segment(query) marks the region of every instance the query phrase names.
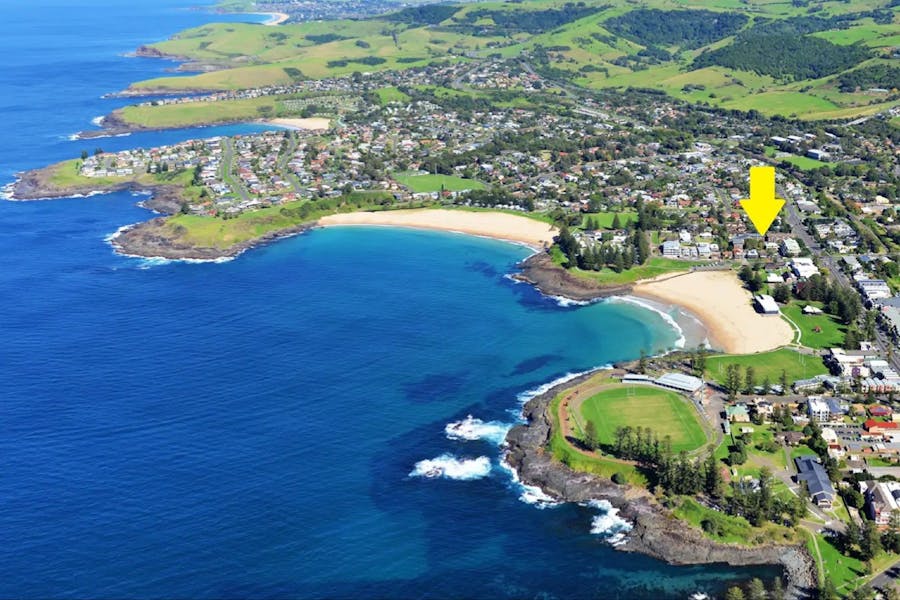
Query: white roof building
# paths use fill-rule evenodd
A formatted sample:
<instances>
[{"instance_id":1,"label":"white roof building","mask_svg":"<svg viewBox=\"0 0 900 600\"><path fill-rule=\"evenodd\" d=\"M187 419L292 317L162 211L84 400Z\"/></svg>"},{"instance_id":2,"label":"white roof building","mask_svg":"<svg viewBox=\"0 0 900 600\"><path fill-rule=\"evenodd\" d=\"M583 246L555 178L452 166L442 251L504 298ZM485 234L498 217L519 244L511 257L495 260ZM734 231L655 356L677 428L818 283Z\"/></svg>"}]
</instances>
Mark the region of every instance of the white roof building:
<instances>
[{"instance_id":1,"label":"white roof building","mask_svg":"<svg viewBox=\"0 0 900 600\"><path fill-rule=\"evenodd\" d=\"M819 274L819 270L813 262L812 258L805 258L800 257L792 259L790 264L791 268L797 277L803 279L807 279L814 275Z\"/></svg>"},{"instance_id":2,"label":"white roof building","mask_svg":"<svg viewBox=\"0 0 900 600\"><path fill-rule=\"evenodd\" d=\"M756 295L754 299L762 313L766 315L780 315L780 309L777 303L771 295Z\"/></svg>"}]
</instances>

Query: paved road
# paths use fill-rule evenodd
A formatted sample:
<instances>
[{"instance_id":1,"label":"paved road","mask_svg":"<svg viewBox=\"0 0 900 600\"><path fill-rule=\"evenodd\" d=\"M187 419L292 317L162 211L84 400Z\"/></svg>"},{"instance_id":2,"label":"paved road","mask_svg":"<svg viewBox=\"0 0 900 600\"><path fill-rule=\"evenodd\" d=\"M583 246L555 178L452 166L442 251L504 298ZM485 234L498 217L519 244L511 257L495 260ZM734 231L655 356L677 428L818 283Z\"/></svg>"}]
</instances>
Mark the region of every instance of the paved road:
<instances>
[{"instance_id":1,"label":"paved road","mask_svg":"<svg viewBox=\"0 0 900 600\"><path fill-rule=\"evenodd\" d=\"M896 585L900 582L900 559L882 572L870 580L870 585L875 588L883 590Z\"/></svg>"},{"instance_id":2,"label":"paved road","mask_svg":"<svg viewBox=\"0 0 900 600\"><path fill-rule=\"evenodd\" d=\"M232 190L239 194L244 201L248 201L250 198L247 191L238 179L233 176L233 161L234 153L232 141L226 137L223 141L224 145L222 171L223 179L231 186Z\"/></svg>"}]
</instances>

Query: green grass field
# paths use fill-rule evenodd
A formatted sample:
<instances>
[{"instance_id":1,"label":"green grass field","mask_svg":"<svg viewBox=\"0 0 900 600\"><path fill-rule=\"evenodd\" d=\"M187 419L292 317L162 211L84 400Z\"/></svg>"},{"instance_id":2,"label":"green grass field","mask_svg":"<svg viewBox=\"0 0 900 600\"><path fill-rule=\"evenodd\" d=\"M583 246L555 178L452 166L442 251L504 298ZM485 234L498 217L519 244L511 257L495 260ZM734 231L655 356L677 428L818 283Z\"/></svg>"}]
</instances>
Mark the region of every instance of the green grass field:
<instances>
[{"instance_id":1,"label":"green grass field","mask_svg":"<svg viewBox=\"0 0 900 600\"><path fill-rule=\"evenodd\" d=\"M410 100L410 97L395 87L387 87L385 88L379 88L376 92L382 104L387 104L391 102L398 102L402 103Z\"/></svg>"},{"instance_id":2,"label":"green grass field","mask_svg":"<svg viewBox=\"0 0 900 600\"><path fill-rule=\"evenodd\" d=\"M707 377L720 383L724 380L726 367L730 364L738 364L741 368L743 377L743 369L752 365L754 369L756 380L761 383L766 376L772 384L778 384L783 370L785 370L789 384L796 380L808 378L828 372L820 357L809 355L803 355L793 350L783 348L778 350L764 353L745 355L720 355L707 358Z\"/></svg>"},{"instance_id":3,"label":"green grass field","mask_svg":"<svg viewBox=\"0 0 900 600\"><path fill-rule=\"evenodd\" d=\"M452 176L440 175L405 173L393 174L393 178L399 183L409 188L413 193L426 193L439 192L443 189L449 191L461 191L477 189L484 189L485 185L478 181Z\"/></svg>"},{"instance_id":4,"label":"green grass field","mask_svg":"<svg viewBox=\"0 0 900 600\"><path fill-rule=\"evenodd\" d=\"M268 233L286 229L300 224L314 221L322 216L337 212L333 210L325 211L313 211L303 218L290 212L309 201L305 200L243 213L234 218L224 219L208 216L179 214L166 219L165 226L171 236L181 242L196 246L224 249L239 243L258 238ZM382 198L383 194L371 193L373 205L369 206L362 205L358 210L378 210L382 206L376 202Z\"/></svg>"},{"instance_id":5,"label":"green grass field","mask_svg":"<svg viewBox=\"0 0 900 600\"><path fill-rule=\"evenodd\" d=\"M618 386L599 393L584 401L581 407L581 417L587 421L592 421L596 427L601 443L605 445L613 444L615 428L627 426L651 428L661 439L670 435L673 450L677 452L682 450L691 451L701 447L707 442L707 437L697 418L696 410L688 400L676 393L648 386Z\"/></svg>"},{"instance_id":6,"label":"green grass field","mask_svg":"<svg viewBox=\"0 0 900 600\"><path fill-rule=\"evenodd\" d=\"M590 213L585 213L583 225L588 219L596 220L600 228L607 229L611 229L615 215L618 215L621 226L624 226L637 220L637 213L626 211L622 212L612 212Z\"/></svg>"},{"instance_id":7,"label":"green grass field","mask_svg":"<svg viewBox=\"0 0 900 600\"><path fill-rule=\"evenodd\" d=\"M570 272L578 276L593 280L605 285L621 285L633 283L640 280L652 278L665 274L689 270L693 266L701 265L706 263L670 259L659 257L650 257L644 265L640 265L628 270L619 273L607 268L600 271L588 271L572 268Z\"/></svg>"},{"instance_id":8,"label":"green grass field","mask_svg":"<svg viewBox=\"0 0 900 600\"><path fill-rule=\"evenodd\" d=\"M700 505L694 498L685 497L680 499L679 505L673 510L674 515L700 529L702 521L710 521L716 524L717 534L704 533L707 537L718 541L746 546L750 546L765 543L780 543L793 542L796 538L794 531L784 526L768 523L763 527L754 527L743 517L727 515L721 512Z\"/></svg>"},{"instance_id":9,"label":"green grass field","mask_svg":"<svg viewBox=\"0 0 900 600\"><path fill-rule=\"evenodd\" d=\"M839 347L843 344L846 327L839 322L834 316L826 314L816 315L809 315L803 314L802 310L808 303L822 309L821 303L796 302L796 301L782 308L782 313L797 325L801 331L800 344L807 347L817 349Z\"/></svg>"},{"instance_id":10,"label":"green grass field","mask_svg":"<svg viewBox=\"0 0 900 600\"><path fill-rule=\"evenodd\" d=\"M626 479L631 485L646 486L648 482L646 476L633 466L619 463L597 456L588 456L576 450L563 436L559 416L559 406L566 392L561 392L551 403L549 408L553 425L549 444L549 449L555 459L567 465L574 470L591 473L610 479L615 473L621 473ZM598 384L605 383L608 375L601 373L590 381Z\"/></svg>"},{"instance_id":11,"label":"green grass field","mask_svg":"<svg viewBox=\"0 0 900 600\"><path fill-rule=\"evenodd\" d=\"M796 156L792 155L778 159L790 163L804 171L818 169L826 166L833 167L837 165L837 163L831 162L825 162L803 156Z\"/></svg>"},{"instance_id":12,"label":"green grass field","mask_svg":"<svg viewBox=\"0 0 900 600\"><path fill-rule=\"evenodd\" d=\"M263 97L251 99L227 100L212 102L201 102L152 106L127 106L121 109L121 118L127 123L150 128L171 128L194 125L199 123L208 124L265 118L270 118L287 115L275 97Z\"/></svg>"}]
</instances>

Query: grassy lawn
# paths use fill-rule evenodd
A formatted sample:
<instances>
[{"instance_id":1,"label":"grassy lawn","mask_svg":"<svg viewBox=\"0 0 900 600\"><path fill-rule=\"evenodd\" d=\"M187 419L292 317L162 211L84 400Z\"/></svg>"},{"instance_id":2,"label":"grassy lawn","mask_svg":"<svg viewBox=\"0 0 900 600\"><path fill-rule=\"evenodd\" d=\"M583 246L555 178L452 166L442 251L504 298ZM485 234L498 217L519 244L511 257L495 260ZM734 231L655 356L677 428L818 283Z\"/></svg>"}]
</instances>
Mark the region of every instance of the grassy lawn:
<instances>
[{"instance_id":1,"label":"grassy lawn","mask_svg":"<svg viewBox=\"0 0 900 600\"><path fill-rule=\"evenodd\" d=\"M629 223L636 221L637 217L637 213L633 212L603 212L599 213L585 213L584 218L585 223L589 219L596 221L599 227L603 229L611 229L615 214L619 216L620 223L623 227Z\"/></svg>"},{"instance_id":2,"label":"grassy lawn","mask_svg":"<svg viewBox=\"0 0 900 600\"><path fill-rule=\"evenodd\" d=\"M250 99L228 100L213 102L200 102L151 106L127 106L121 109L121 118L127 123L150 128L172 128L193 125L201 123L208 124L284 116L284 111L280 109L279 102L272 97Z\"/></svg>"},{"instance_id":3,"label":"grassy lawn","mask_svg":"<svg viewBox=\"0 0 900 600\"><path fill-rule=\"evenodd\" d=\"M673 511L674 515L696 527L701 528L701 523L705 520L711 521L716 524L717 534L711 534L704 531L705 536L718 541L746 546L775 542L793 542L797 536L794 531L786 527L768 523L764 527L754 528L744 517L732 516L708 508L700 504L691 498L682 498L679 505Z\"/></svg>"},{"instance_id":4,"label":"grassy lawn","mask_svg":"<svg viewBox=\"0 0 900 600\"><path fill-rule=\"evenodd\" d=\"M831 167L835 167L838 163L830 162L825 162L803 156L795 156L793 155L784 157L778 160L782 160L792 164L802 170L812 170L827 166Z\"/></svg>"},{"instance_id":5,"label":"grassy lawn","mask_svg":"<svg viewBox=\"0 0 900 600\"><path fill-rule=\"evenodd\" d=\"M392 176L397 182L407 187L414 193L426 193L439 192L443 189L450 191L462 191L476 189L484 189L484 184L475 180L462 178L454 176L425 174L421 175L412 173L399 173Z\"/></svg>"},{"instance_id":6,"label":"grassy lawn","mask_svg":"<svg viewBox=\"0 0 900 600\"><path fill-rule=\"evenodd\" d=\"M553 424L551 437L549 443L549 449L555 459L565 464L574 470L592 473L603 477L610 478L616 473L621 473L631 485L646 486L648 482L645 476L633 466L618 463L598 456L588 456L579 452L563 437L559 417L559 405L567 392L563 392L552 401L549 408ZM588 383L601 384L609 377L602 373Z\"/></svg>"},{"instance_id":7,"label":"grassy lawn","mask_svg":"<svg viewBox=\"0 0 900 600\"><path fill-rule=\"evenodd\" d=\"M377 94L382 104L387 104L391 102L401 102L399 103L407 102L410 98L408 95L402 92L396 87L379 88L375 93Z\"/></svg>"},{"instance_id":8,"label":"grassy lawn","mask_svg":"<svg viewBox=\"0 0 900 600\"><path fill-rule=\"evenodd\" d=\"M633 283L639 280L652 278L660 275L682 271L687 271L693 266L701 265L707 263L663 258L661 257L651 257L645 264L617 273L609 268L598 271L587 271L579 269L573 269L569 271L578 276L594 280L602 284L616 285Z\"/></svg>"},{"instance_id":9,"label":"grassy lawn","mask_svg":"<svg viewBox=\"0 0 900 600\"><path fill-rule=\"evenodd\" d=\"M227 248L235 244L257 238L267 233L286 229L307 222L313 221L324 215L337 212L333 210L323 211L312 211L302 217L297 210L309 201L299 201L243 213L234 218L224 219L208 216L178 214L166 220L165 226L173 237L180 242L202 247ZM381 205L373 202L381 198L378 194L372 194L373 205L369 206L361 206L360 210L379 210Z\"/></svg>"},{"instance_id":10,"label":"grassy lawn","mask_svg":"<svg viewBox=\"0 0 900 600\"><path fill-rule=\"evenodd\" d=\"M814 456L817 454L811 449L805 445L799 445L791 449L791 459L793 460L800 457L807 456Z\"/></svg>"},{"instance_id":11,"label":"grassy lawn","mask_svg":"<svg viewBox=\"0 0 900 600\"><path fill-rule=\"evenodd\" d=\"M815 534L822 560L824 570L827 577L833 582L840 592L844 593L855 588L862 583L867 574L865 564L856 558L845 556L833 544L830 538L825 537L820 534ZM884 552L874 558L872 562L874 572L881 571L898 557ZM812 556L816 556L811 537L807 542L807 546Z\"/></svg>"},{"instance_id":12,"label":"grassy lawn","mask_svg":"<svg viewBox=\"0 0 900 600\"><path fill-rule=\"evenodd\" d=\"M822 309L821 303L794 301L782 308L782 312L801 329L800 343L804 346L817 349L836 347L842 346L846 329L834 316L826 314L814 315L803 314L802 309L809 304Z\"/></svg>"},{"instance_id":13,"label":"grassy lawn","mask_svg":"<svg viewBox=\"0 0 900 600\"><path fill-rule=\"evenodd\" d=\"M730 364L737 364L742 368L742 372L748 366L753 366L756 379L759 383L767 376L772 384L779 384L782 369L786 372L787 378L789 384L796 380L810 378L816 375L824 374L828 372L820 357L815 356L803 355L793 350L783 348L772 352L744 355L722 355L707 358L707 376L720 383L724 380L726 366Z\"/></svg>"},{"instance_id":14,"label":"grassy lawn","mask_svg":"<svg viewBox=\"0 0 900 600\"><path fill-rule=\"evenodd\" d=\"M758 467L767 466L765 462L753 460L755 456L762 457L782 468L786 468L786 463L785 454L783 448L780 444L775 444L775 450L772 452L765 451L757 447L758 444L766 444L774 442L774 433L772 429L772 424L766 423L762 425L749 424L744 426L753 427L754 431L752 435L752 443L750 447L748 456L749 462ZM736 439L739 437L739 428L744 424L735 424L734 435Z\"/></svg>"},{"instance_id":15,"label":"grassy lawn","mask_svg":"<svg viewBox=\"0 0 900 600\"><path fill-rule=\"evenodd\" d=\"M585 400L581 407L581 417L587 421L592 421L596 427L601 443L605 445L612 445L616 428L626 426L651 428L661 439L667 436L671 437L672 447L675 452L696 450L707 442L707 438L697 419L696 410L687 399L673 392L647 386L618 386L612 389L605 390Z\"/></svg>"}]
</instances>

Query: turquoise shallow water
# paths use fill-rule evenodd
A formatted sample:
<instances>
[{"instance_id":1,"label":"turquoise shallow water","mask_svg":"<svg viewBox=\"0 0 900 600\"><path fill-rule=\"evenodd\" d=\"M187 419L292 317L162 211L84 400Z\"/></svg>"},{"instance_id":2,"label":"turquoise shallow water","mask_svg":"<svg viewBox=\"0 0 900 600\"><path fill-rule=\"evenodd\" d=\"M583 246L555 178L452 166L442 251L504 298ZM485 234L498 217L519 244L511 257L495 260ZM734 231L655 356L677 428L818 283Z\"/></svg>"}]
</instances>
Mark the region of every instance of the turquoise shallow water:
<instances>
[{"instance_id":1,"label":"turquoise shallow water","mask_svg":"<svg viewBox=\"0 0 900 600\"><path fill-rule=\"evenodd\" d=\"M525 393L557 377L674 344L678 334L657 314L623 303L566 308L505 277L528 252L510 244L452 234L373 228L322 229L247 253L224 264L160 263L116 256L103 239L119 227L149 217L127 193L79 199L0 205L0 597L121 597L587 598L682 597L760 572L712 567L676 568L613 550L591 527L601 510L574 506L540 509L521 500L522 491L499 465L498 436L515 417ZM8 128L0 141L0 183L10 182L15 171L74 156L99 142L68 141L67 136L122 102L99 97L132 81L162 73L165 63L119 56L141 43L208 19L173 2L39 2L0 8L0 108ZM204 130L144 134L100 141L108 149L155 144L211 133ZM470 415L495 424L483 440L448 440L443 427ZM442 457L459 479L411 477L420 461ZM220 128L213 133L252 130L245 127Z\"/></svg>"}]
</instances>

